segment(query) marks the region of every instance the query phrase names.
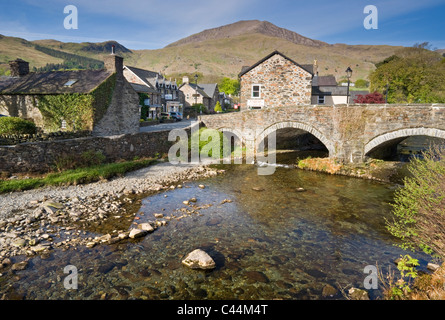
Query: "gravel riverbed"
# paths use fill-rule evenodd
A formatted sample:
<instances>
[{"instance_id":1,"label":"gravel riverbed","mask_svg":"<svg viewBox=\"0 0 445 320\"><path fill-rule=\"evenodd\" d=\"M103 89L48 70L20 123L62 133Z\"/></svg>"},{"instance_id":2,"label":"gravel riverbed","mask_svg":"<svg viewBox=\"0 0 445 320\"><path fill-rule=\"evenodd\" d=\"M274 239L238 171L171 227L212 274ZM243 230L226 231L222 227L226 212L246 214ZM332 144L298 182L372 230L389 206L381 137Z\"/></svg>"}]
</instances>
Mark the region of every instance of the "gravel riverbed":
<instances>
[{"instance_id":1,"label":"gravel riverbed","mask_svg":"<svg viewBox=\"0 0 445 320\"><path fill-rule=\"evenodd\" d=\"M142 236L168 223L168 219L162 217L142 226L133 226L129 228L130 223L135 213L131 206L137 206L139 202L137 195L147 194L179 186L184 182L217 175L223 171L199 165L186 164L174 165L164 162L141 169L111 180L82 185L59 187L49 187L0 195L0 270L12 263L10 257L22 255L31 256L37 254L48 254L51 249L55 248L68 249L79 245L92 246L101 243L113 243L136 236ZM144 232L137 233L132 229L138 229ZM15 268L27 267L19 265ZM94 237L93 233L100 235Z\"/></svg>"}]
</instances>

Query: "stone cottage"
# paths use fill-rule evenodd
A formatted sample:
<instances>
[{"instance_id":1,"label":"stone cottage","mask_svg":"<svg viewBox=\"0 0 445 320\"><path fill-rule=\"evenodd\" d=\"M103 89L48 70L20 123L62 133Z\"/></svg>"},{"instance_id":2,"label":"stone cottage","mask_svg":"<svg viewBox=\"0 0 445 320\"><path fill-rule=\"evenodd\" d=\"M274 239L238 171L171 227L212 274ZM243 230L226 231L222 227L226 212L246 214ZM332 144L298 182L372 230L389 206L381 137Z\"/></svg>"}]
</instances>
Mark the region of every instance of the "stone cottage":
<instances>
[{"instance_id":1,"label":"stone cottage","mask_svg":"<svg viewBox=\"0 0 445 320\"><path fill-rule=\"evenodd\" d=\"M83 113L87 115L83 121L81 129L91 130L94 135L101 136L139 132L139 97L132 87L125 79L123 75L123 58L112 53L104 59L106 69L100 70L58 71L46 72L29 72L29 63L20 59L10 62L11 76L7 77L0 77L0 113L9 116L19 117L34 121L36 125L45 129L46 120L44 111L42 115L43 100L47 101L56 96L60 97L62 101L72 101L77 99L88 102L78 106L78 113ZM73 111L70 115L66 115L67 119L59 119L61 124L65 120L70 125L69 116L73 117ZM87 96L92 99L80 99ZM61 110L65 107L60 105ZM75 104L73 108L77 108Z\"/></svg>"},{"instance_id":2,"label":"stone cottage","mask_svg":"<svg viewBox=\"0 0 445 320\"><path fill-rule=\"evenodd\" d=\"M240 81L240 106L242 110L247 109L256 109L287 106L303 105L307 105L311 103L311 96L313 72L312 68L299 64L277 51L275 51L270 54L250 67L244 67L239 75Z\"/></svg>"},{"instance_id":3,"label":"stone cottage","mask_svg":"<svg viewBox=\"0 0 445 320\"><path fill-rule=\"evenodd\" d=\"M213 112L216 104L219 100L219 89L217 83L205 84L200 84L190 83L188 76L183 77L183 82L179 89L181 93L181 99L185 108L190 107L196 104L203 104L209 112Z\"/></svg>"},{"instance_id":4,"label":"stone cottage","mask_svg":"<svg viewBox=\"0 0 445 320\"><path fill-rule=\"evenodd\" d=\"M182 105L179 98L179 89L176 80L168 80L163 76L160 73L143 69L130 66L124 66L124 76L126 79L138 93L144 93L149 97L148 100L143 102L148 106L150 111L149 118L154 118L160 115L161 112L182 112Z\"/></svg>"}]
</instances>

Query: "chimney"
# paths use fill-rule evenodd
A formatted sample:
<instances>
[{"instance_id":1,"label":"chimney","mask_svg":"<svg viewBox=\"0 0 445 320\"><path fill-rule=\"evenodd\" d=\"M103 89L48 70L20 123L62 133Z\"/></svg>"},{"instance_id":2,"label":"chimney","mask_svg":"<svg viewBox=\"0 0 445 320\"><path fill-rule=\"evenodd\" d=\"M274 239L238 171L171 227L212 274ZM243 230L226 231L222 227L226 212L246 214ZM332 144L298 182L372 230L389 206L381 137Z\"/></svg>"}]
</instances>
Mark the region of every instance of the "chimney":
<instances>
[{"instance_id":1,"label":"chimney","mask_svg":"<svg viewBox=\"0 0 445 320\"><path fill-rule=\"evenodd\" d=\"M111 54L104 59L104 65L106 70L117 74L118 77L123 77L123 66L124 68L123 62L123 58L115 54L115 46L113 45L112 47Z\"/></svg>"},{"instance_id":2,"label":"chimney","mask_svg":"<svg viewBox=\"0 0 445 320\"><path fill-rule=\"evenodd\" d=\"M183 84L188 84L189 82L189 77L188 76L184 76L183 79Z\"/></svg>"},{"instance_id":3,"label":"chimney","mask_svg":"<svg viewBox=\"0 0 445 320\"><path fill-rule=\"evenodd\" d=\"M9 61L11 76L16 77L20 77L29 74L29 63L19 58L13 61Z\"/></svg>"},{"instance_id":4,"label":"chimney","mask_svg":"<svg viewBox=\"0 0 445 320\"><path fill-rule=\"evenodd\" d=\"M318 76L318 66L316 58L314 61L313 67L313 71L314 75Z\"/></svg>"}]
</instances>

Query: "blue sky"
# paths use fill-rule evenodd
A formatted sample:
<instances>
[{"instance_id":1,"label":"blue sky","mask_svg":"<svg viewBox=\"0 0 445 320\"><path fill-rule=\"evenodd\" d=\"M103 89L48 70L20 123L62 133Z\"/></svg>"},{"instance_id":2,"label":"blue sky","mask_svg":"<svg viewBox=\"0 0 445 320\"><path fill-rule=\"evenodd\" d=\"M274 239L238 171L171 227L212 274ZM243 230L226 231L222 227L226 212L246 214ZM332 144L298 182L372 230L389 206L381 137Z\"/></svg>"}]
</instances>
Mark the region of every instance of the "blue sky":
<instances>
[{"instance_id":1,"label":"blue sky","mask_svg":"<svg viewBox=\"0 0 445 320\"><path fill-rule=\"evenodd\" d=\"M437 0L406 1L400 0L315 0L309 1L289 0L159 0L14 0L0 0L0 34L19 37L29 40L44 39L54 39L66 42L100 42L114 39L130 49L157 49L182 38L201 31L242 20L266 20L276 25L296 32L307 37L331 43L364 44L382 44L411 46L415 43L428 41L433 47L445 48L445 0ZM378 10L378 30L366 30L363 25L363 21L367 15L363 11L366 5L374 5ZM74 5L78 10L78 29L66 30L63 23L66 16L62 11L66 5Z\"/></svg>"}]
</instances>

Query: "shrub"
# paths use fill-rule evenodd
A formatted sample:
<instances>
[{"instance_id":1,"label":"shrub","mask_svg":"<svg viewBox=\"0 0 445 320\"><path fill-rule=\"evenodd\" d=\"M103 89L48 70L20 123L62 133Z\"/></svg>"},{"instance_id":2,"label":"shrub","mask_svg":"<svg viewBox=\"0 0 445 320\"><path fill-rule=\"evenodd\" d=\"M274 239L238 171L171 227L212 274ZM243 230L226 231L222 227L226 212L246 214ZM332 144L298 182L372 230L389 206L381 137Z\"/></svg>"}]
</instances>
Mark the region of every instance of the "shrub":
<instances>
[{"instance_id":1,"label":"shrub","mask_svg":"<svg viewBox=\"0 0 445 320\"><path fill-rule=\"evenodd\" d=\"M354 99L354 103L373 104L382 104L386 103L385 98L381 93L377 92L373 92L365 95L357 95L357 97L358 98Z\"/></svg>"},{"instance_id":2,"label":"shrub","mask_svg":"<svg viewBox=\"0 0 445 320\"><path fill-rule=\"evenodd\" d=\"M434 146L430 148L427 152L423 152L423 159L413 159L409 165L408 168L412 176L405 178L403 188L397 190L395 194L395 202L393 205L393 222L387 221L387 227L391 234L402 240L401 244L397 245L402 248L414 250L418 248L429 254L433 254L443 259L445 255L445 147Z\"/></svg>"},{"instance_id":3,"label":"shrub","mask_svg":"<svg viewBox=\"0 0 445 320\"><path fill-rule=\"evenodd\" d=\"M37 130L36 126L32 121L26 120L16 117L0 117L0 134L35 134Z\"/></svg>"},{"instance_id":4,"label":"shrub","mask_svg":"<svg viewBox=\"0 0 445 320\"><path fill-rule=\"evenodd\" d=\"M214 109L215 112L220 112L224 111L222 109L222 107L219 101L217 101L217 102Z\"/></svg>"}]
</instances>

